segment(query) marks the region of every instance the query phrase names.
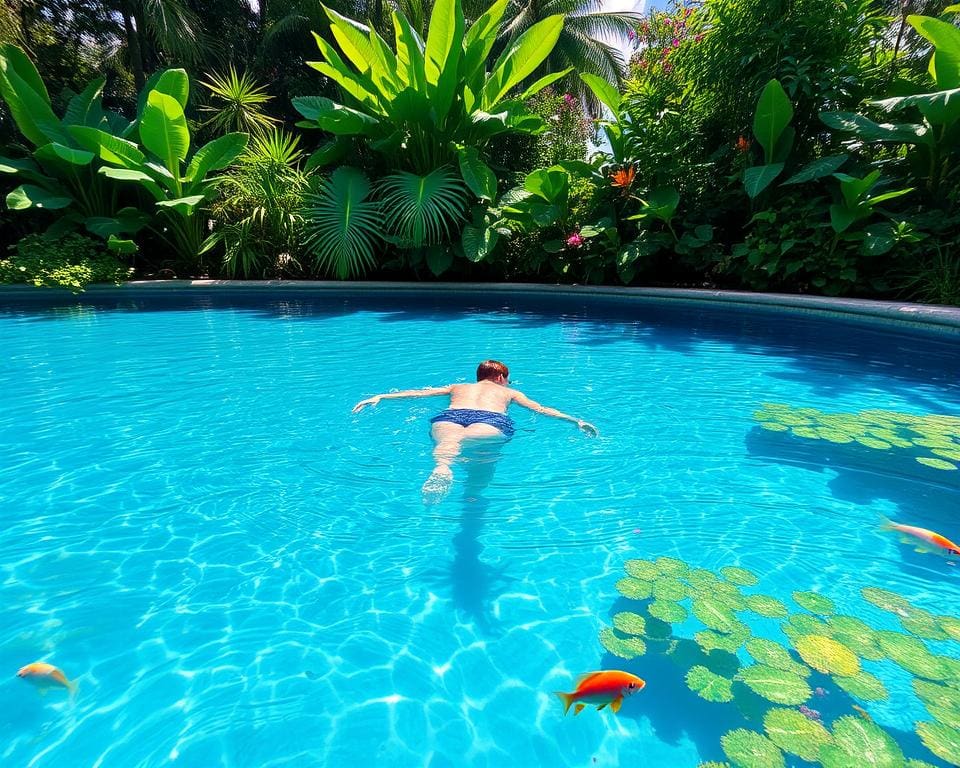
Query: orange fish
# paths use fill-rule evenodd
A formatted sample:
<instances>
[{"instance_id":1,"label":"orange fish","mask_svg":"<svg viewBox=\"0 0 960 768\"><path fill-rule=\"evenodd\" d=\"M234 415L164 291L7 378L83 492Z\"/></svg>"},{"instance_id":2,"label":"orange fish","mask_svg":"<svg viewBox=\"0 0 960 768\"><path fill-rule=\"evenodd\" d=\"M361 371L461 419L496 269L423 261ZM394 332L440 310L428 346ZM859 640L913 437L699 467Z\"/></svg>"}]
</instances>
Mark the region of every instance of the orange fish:
<instances>
[{"instance_id":1,"label":"orange fish","mask_svg":"<svg viewBox=\"0 0 960 768\"><path fill-rule=\"evenodd\" d=\"M895 530L903 534L914 537L928 544L930 544L945 550L947 554L954 555L960 555L960 546L959 546L943 536L930 530L918 527L899 524L891 521L886 521L883 526L884 529L888 529Z\"/></svg>"},{"instance_id":2,"label":"orange fish","mask_svg":"<svg viewBox=\"0 0 960 768\"><path fill-rule=\"evenodd\" d=\"M625 697L632 695L645 687L645 681L634 675L619 670L605 670L586 674L577 681L576 687L573 693L555 692L564 704L564 715L574 703L575 714L579 714L587 704L597 704L597 711L601 710L609 704L614 713L618 712Z\"/></svg>"},{"instance_id":3,"label":"orange fish","mask_svg":"<svg viewBox=\"0 0 960 768\"><path fill-rule=\"evenodd\" d=\"M56 686L62 686L72 692L75 690L75 685L69 681L60 669L48 663L40 662L35 662L22 667L17 673L18 677L29 681L42 688Z\"/></svg>"}]
</instances>

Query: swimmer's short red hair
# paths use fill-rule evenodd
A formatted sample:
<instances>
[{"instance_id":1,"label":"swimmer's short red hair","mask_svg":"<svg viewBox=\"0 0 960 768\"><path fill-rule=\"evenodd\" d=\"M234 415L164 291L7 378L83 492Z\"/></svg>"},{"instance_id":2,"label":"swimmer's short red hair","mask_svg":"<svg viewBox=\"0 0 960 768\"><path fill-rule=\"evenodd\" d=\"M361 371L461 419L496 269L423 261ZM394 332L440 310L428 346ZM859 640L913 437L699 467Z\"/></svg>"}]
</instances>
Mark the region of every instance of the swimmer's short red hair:
<instances>
[{"instance_id":1,"label":"swimmer's short red hair","mask_svg":"<svg viewBox=\"0 0 960 768\"><path fill-rule=\"evenodd\" d=\"M477 382L481 381L494 379L501 375L507 378L509 375L509 371L506 365L498 361L492 360L488 360L480 363L477 369Z\"/></svg>"}]
</instances>

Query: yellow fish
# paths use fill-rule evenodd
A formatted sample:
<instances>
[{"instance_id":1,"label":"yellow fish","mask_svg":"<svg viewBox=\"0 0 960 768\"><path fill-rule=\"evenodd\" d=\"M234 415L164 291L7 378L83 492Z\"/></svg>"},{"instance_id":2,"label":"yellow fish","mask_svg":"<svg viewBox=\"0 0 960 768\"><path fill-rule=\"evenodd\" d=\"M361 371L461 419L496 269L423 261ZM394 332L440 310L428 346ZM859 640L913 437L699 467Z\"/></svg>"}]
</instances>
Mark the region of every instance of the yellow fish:
<instances>
[{"instance_id":1,"label":"yellow fish","mask_svg":"<svg viewBox=\"0 0 960 768\"><path fill-rule=\"evenodd\" d=\"M22 667L17 673L17 677L27 680L42 689L53 687L63 687L72 693L76 690L75 684L69 681L60 669L48 663L42 662L35 662Z\"/></svg>"}]
</instances>

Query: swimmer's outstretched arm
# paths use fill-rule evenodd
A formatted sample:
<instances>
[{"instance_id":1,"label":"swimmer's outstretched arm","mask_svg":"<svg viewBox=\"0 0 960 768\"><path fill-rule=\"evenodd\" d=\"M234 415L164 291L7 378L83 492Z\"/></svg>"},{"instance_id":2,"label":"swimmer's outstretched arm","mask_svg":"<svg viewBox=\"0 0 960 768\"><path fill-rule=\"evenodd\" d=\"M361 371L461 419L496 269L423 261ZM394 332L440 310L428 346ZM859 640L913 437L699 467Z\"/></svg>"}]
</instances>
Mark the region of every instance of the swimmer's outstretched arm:
<instances>
[{"instance_id":1,"label":"swimmer's outstretched arm","mask_svg":"<svg viewBox=\"0 0 960 768\"><path fill-rule=\"evenodd\" d=\"M363 400L356 404L352 410L353 413L357 413L367 406L376 406L383 399L396 399L405 398L426 397L451 394L454 385L448 385L443 387L435 387L412 390L407 390L376 395L370 398Z\"/></svg>"},{"instance_id":2,"label":"swimmer's outstretched arm","mask_svg":"<svg viewBox=\"0 0 960 768\"><path fill-rule=\"evenodd\" d=\"M518 391L514 391L512 401L521 406L542 414L575 423L581 431L591 437L598 436L599 430L593 425L583 420L564 413L556 409L544 406L532 400Z\"/></svg>"}]
</instances>

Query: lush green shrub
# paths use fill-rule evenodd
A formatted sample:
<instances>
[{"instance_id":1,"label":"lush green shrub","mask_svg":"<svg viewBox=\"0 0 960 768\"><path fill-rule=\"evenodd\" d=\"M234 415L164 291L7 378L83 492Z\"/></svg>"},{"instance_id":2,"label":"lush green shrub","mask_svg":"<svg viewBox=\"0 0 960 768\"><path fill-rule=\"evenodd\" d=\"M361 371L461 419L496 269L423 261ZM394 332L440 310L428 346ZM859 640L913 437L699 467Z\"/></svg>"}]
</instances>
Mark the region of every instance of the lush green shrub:
<instances>
[{"instance_id":1,"label":"lush green shrub","mask_svg":"<svg viewBox=\"0 0 960 768\"><path fill-rule=\"evenodd\" d=\"M120 263L115 257L104 250L102 243L79 234L69 234L59 238L48 238L41 235L30 235L9 247L10 255L0 261L0 283L13 284L31 284L37 286L67 288L75 292L82 291L89 283L120 283L131 275L132 269Z\"/></svg>"}]
</instances>

